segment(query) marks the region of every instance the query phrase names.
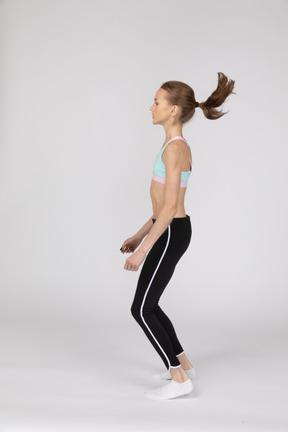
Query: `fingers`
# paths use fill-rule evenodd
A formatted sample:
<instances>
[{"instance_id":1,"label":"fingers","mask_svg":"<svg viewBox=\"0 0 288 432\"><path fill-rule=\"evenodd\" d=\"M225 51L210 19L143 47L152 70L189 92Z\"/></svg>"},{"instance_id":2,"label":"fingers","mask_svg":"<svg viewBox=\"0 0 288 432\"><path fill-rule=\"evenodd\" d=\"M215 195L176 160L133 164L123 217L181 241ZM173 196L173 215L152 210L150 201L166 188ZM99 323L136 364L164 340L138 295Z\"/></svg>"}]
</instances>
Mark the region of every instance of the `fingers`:
<instances>
[{"instance_id":1,"label":"fingers","mask_svg":"<svg viewBox=\"0 0 288 432\"><path fill-rule=\"evenodd\" d=\"M127 247L129 246L124 246L120 248L120 251L123 253L127 253L134 252L134 249L132 248Z\"/></svg>"},{"instance_id":2,"label":"fingers","mask_svg":"<svg viewBox=\"0 0 288 432\"><path fill-rule=\"evenodd\" d=\"M125 269L129 271L137 271L138 269L138 267L130 266L126 266L128 267L124 266L124 270Z\"/></svg>"},{"instance_id":3,"label":"fingers","mask_svg":"<svg viewBox=\"0 0 288 432\"><path fill-rule=\"evenodd\" d=\"M139 266L136 265L129 262L130 258L131 257L127 258L126 263L125 261L124 269L130 271L137 271Z\"/></svg>"}]
</instances>

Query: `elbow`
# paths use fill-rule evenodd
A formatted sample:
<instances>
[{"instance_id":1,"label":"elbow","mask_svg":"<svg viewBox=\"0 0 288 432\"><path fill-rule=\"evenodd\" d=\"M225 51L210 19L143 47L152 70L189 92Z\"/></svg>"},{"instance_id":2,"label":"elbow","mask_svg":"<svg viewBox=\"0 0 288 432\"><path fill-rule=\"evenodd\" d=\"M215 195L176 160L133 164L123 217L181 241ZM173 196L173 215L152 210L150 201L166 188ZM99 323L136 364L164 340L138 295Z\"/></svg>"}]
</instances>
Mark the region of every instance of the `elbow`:
<instances>
[{"instance_id":1,"label":"elbow","mask_svg":"<svg viewBox=\"0 0 288 432\"><path fill-rule=\"evenodd\" d=\"M165 214L167 214L171 217L173 218L175 215L177 211L177 205L176 205L169 203L170 204L165 204L163 209L164 209Z\"/></svg>"}]
</instances>

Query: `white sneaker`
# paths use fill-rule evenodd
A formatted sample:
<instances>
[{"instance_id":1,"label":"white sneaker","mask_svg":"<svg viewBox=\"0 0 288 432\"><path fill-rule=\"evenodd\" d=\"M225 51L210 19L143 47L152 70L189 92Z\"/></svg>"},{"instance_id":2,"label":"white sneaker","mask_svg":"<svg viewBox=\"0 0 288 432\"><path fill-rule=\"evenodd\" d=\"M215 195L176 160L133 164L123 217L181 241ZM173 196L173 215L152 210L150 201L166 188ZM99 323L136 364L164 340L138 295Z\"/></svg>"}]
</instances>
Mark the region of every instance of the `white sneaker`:
<instances>
[{"instance_id":1,"label":"white sneaker","mask_svg":"<svg viewBox=\"0 0 288 432\"><path fill-rule=\"evenodd\" d=\"M146 397L150 398L151 399L170 399L178 397L184 395L188 394L193 391L193 385L191 380L187 379L184 383L179 383L173 380L161 387L155 389L147 390L145 393Z\"/></svg>"},{"instance_id":2,"label":"white sneaker","mask_svg":"<svg viewBox=\"0 0 288 432\"><path fill-rule=\"evenodd\" d=\"M171 380L172 378L171 374L169 370L166 370L166 371L151 375L152 378L156 379L167 380ZM196 374L196 371L194 367L190 368L192 369L185 370L185 372L190 379L194 378Z\"/></svg>"}]
</instances>

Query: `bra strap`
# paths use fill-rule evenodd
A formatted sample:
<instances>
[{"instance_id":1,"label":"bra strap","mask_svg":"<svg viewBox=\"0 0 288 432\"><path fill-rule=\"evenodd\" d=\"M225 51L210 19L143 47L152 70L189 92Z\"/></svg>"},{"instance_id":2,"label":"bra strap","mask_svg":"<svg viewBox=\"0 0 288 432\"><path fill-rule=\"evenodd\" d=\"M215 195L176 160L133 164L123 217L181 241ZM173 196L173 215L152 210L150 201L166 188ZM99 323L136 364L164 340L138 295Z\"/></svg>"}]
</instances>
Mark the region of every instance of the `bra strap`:
<instances>
[{"instance_id":1,"label":"bra strap","mask_svg":"<svg viewBox=\"0 0 288 432\"><path fill-rule=\"evenodd\" d=\"M188 142L182 137L180 136L176 136L174 137L163 146L161 150L163 152L167 145L171 142L177 139L180 139L184 141L188 146Z\"/></svg>"},{"instance_id":2,"label":"bra strap","mask_svg":"<svg viewBox=\"0 0 288 432\"><path fill-rule=\"evenodd\" d=\"M167 146L166 145L174 140L179 139L183 140L188 146L188 143L184 138L180 136L175 136L177 137L173 137L169 142L168 140L168 143L166 143L162 150L165 150L163 149ZM191 159L189 159L190 165L190 171L192 171L192 163Z\"/></svg>"},{"instance_id":3,"label":"bra strap","mask_svg":"<svg viewBox=\"0 0 288 432\"><path fill-rule=\"evenodd\" d=\"M169 143L177 139L180 139L186 142L187 144L187 142L184 138L180 136L175 136L177 137L173 137L169 142L168 140Z\"/></svg>"}]
</instances>

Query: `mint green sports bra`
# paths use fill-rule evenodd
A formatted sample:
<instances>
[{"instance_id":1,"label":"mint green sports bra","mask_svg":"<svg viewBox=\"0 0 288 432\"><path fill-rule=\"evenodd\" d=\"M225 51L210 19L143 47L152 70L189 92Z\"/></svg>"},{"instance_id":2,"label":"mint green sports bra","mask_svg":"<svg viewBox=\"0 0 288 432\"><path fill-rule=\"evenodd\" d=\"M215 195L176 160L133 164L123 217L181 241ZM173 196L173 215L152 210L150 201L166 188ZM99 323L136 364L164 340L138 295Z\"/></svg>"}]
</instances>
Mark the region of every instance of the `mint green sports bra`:
<instances>
[{"instance_id":1,"label":"mint green sports bra","mask_svg":"<svg viewBox=\"0 0 288 432\"><path fill-rule=\"evenodd\" d=\"M186 140L182 137L180 136L176 136L166 143L157 155L156 158L153 169L153 172L152 179L160 183L165 184L166 169L165 166L164 162L162 160L162 155L167 145L174 140L179 139L180 139L184 141L188 144ZM180 187L187 187L188 180L190 175L192 171L192 163L191 159L189 159L190 163L190 170L188 171L182 171L181 174L181 180Z\"/></svg>"}]
</instances>

